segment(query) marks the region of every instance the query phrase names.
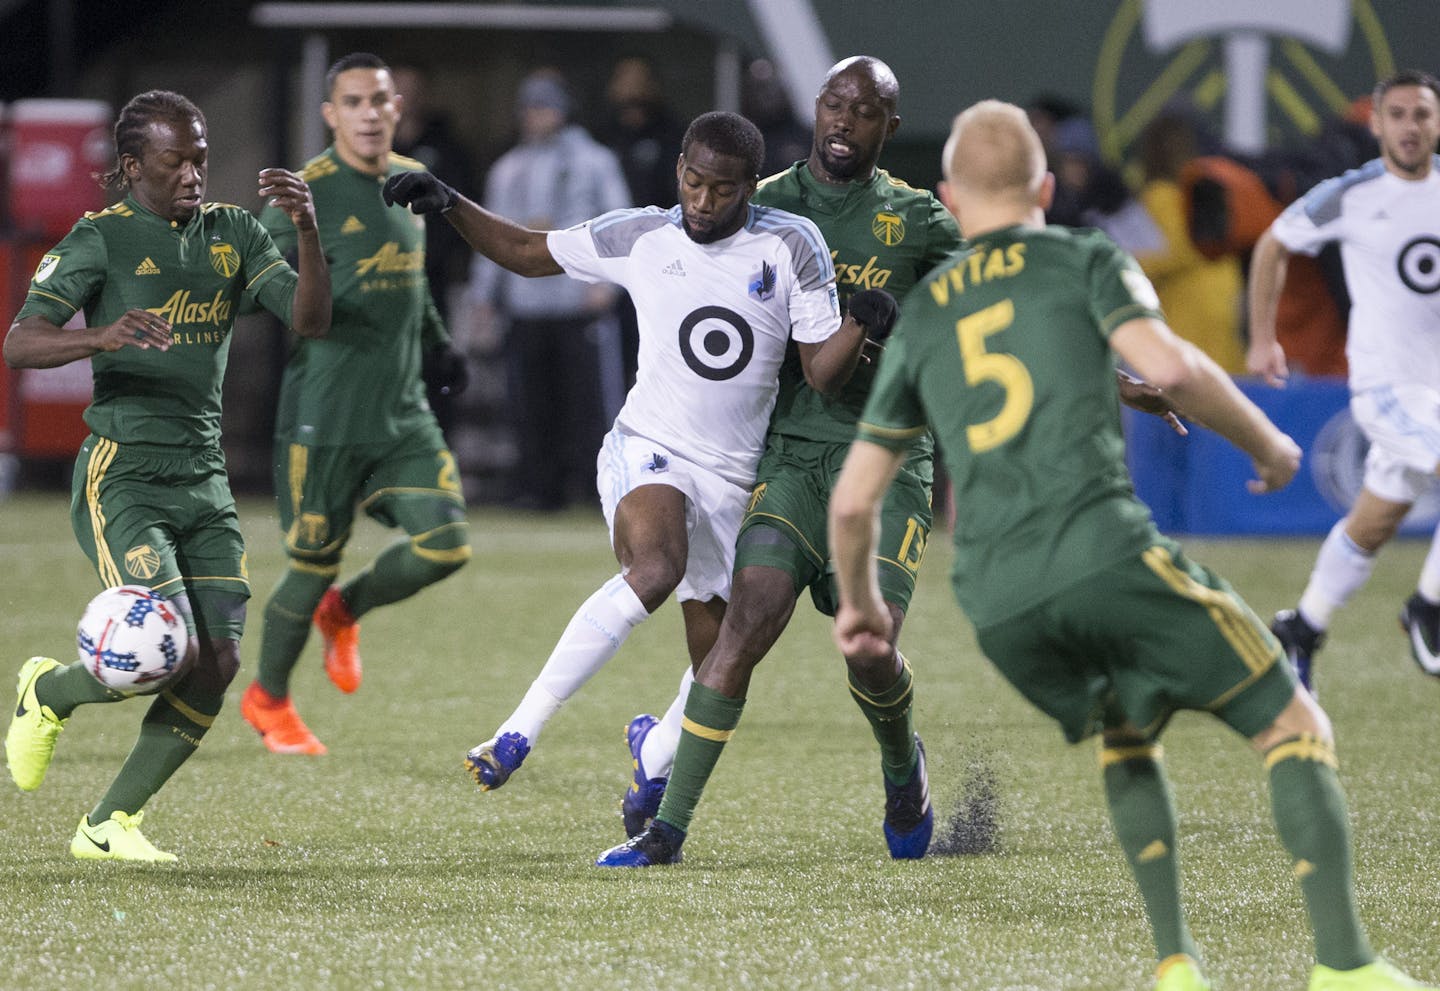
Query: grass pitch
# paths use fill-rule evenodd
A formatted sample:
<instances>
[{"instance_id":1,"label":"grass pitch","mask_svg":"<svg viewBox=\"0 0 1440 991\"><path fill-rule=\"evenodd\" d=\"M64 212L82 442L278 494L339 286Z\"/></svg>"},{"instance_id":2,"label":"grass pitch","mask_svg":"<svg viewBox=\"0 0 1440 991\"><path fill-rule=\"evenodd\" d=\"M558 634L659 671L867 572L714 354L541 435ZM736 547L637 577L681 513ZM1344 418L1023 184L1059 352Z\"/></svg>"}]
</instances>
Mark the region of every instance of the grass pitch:
<instances>
[{"instance_id":1,"label":"grass pitch","mask_svg":"<svg viewBox=\"0 0 1440 991\"><path fill-rule=\"evenodd\" d=\"M45 785L33 795L0 788L0 988L488 989L637 988L958 988L976 991L1140 991L1151 988L1152 950L1140 903L1109 829L1093 745L1070 747L985 664L947 590L948 542L935 538L902 643L917 672L917 721L927 743L936 808L943 818L966 790L994 789L995 852L898 864L887 860L879 825L883 797L874 742L849 693L824 620L803 602L782 642L757 673L746 714L703 799L680 867L634 872L596 870L592 858L623 838L617 802L630 774L621 731L634 712L664 710L685 661L678 609L669 604L631 636L618 659L559 713L523 769L501 791L479 793L459 763L517 702L577 604L615 571L598 513L546 517L474 511L472 564L415 599L373 613L363 621L364 686L343 697L326 682L312 641L293 685L299 710L332 752L324 758L270 756L238 715L239 692L255 673L262 605L283 564L269 504L242 504L254 591L242 673L204 746L147 808L146 835L182 858L178 865L150 867L72 861L67 842L132 745L145 701L82 708L64 732ZM1417 673L1394 621L1426 549L1404 541L1386 550L1372 582L1337 620L1319 670L1321 697L1335 721L1355 837L1361 911L1377 947L1415 975L1440 981L1440 774L1436 763L1440 684ZM1190 918L1210 976L1220 991L1303 989L1311 946L1300 897L1270 824L1264 771L1243 741L1209 718L1182 714L1164 738L1181 818L1181 852ZM62 498L25 495L0 504L5 691L26 655L73 656L73 623L98 584L71 536ZM1262 615L1293 602L1309 571L1319 539L1187 543L1187 552L1229 577ZM350 567L365 563L390 535L364 524L351 547Z\"/></svg>"}]
</instances>

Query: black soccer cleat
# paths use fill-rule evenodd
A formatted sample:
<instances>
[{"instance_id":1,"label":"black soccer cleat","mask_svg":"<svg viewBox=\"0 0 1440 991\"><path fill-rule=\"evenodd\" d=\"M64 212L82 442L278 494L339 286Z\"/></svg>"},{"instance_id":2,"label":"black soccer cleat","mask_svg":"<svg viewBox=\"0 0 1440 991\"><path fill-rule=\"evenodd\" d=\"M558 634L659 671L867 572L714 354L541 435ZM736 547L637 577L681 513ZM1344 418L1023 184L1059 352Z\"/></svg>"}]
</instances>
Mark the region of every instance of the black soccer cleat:
<instances>
[{"instance_id":1,"label":"black soccer cleat","mask_svg":"<svg viewBox=\"0 0 1440 991\"><path fill-rule=\"evenodd\" d=\"M920 859L926 855L933 833L934 815L929 793L924 747L918 734L916 734L917 763L909 779L901 785L893 785L885 778L886 804L883 829L891 857L895 859Z\"/></svg>"},{"instance_id":2,"label":"black soccer cleat","mask_svg":"<svg viewBox=\"0 0 1440 991\"><path fill-rule=\"evenodd\" d=\"M1299 681L1313 696L1312 673L1313 657L1326 642L1326 632L1314 628L1295 610L1281 610L1275 614L1270 627L1271 631L1280 642L1287 658Z\"/></svg>"},{"instance_id":3,"label":"black soccer cleat","mask_svg":"<svg viewBox=\"0 0 1440 991\"><path fill-rule=\"evenodd\" d=\"M595 862L599 867L625 867L632 868L676 864L682 861L681 847L686 836L684 832L663 821L655 820L642 832L625 843L605 851Z\"/></svg>"},{"instance_id":4,"label":"black soccer cleat","mask_svg":"<svg viewBox=\"0 0 1440 991\"><path fill-rule=\"evenodd\" d=\"M1409 640L1411 655L1423 672L1435 677L1440 677L1440 604L1433 604L1427 601L1417 592L1408 598L1399 614L1399 621Z\"/></svg>"}]
</instances>

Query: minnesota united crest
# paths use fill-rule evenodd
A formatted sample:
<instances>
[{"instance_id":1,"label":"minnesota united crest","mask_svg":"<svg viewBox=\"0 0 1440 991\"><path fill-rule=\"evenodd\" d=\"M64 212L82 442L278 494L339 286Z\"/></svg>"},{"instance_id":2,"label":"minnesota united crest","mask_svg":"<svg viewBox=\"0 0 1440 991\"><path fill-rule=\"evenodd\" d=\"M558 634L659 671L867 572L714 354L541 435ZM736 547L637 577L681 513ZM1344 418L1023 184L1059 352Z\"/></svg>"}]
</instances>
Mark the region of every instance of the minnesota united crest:
<instances>
[{"instance_id":1,"label":"minnesota united crest","mask_svg":"<svg viewBox=\"0 0 1440 991\"><path fill-rule=\"evenodd\" d=\"M771 300L774 296L777 279L776 269L768 262L763 262L760 271L751 278L748 288L750 294L762 302Z\"/></svg>"}]
</instances>

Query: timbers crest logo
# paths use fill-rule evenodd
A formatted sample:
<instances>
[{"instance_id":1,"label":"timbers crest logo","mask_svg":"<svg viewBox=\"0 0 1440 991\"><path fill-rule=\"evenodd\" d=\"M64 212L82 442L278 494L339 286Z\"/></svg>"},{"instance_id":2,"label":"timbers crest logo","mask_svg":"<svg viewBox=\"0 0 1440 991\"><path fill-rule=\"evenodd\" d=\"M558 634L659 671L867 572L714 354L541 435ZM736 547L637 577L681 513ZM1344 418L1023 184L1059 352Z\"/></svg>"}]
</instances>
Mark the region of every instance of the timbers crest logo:
<instances>
[{"instance_id":1,"label":"timbers crest logo","mask_svg":"<svg viewBox=\"0 0 1440 991\"><path fill-rule=\"evenodd\" d=\"M906 231L905 225L902 217L894 212L883 211L876 214L872 221L871 232L878 240L887 246L893 247L901 243L904 239Z\"/></svg>"},{"instance_id":2,"label":"timbers crest logo","mask_svg":"<svg viewBox=\"0 0 1440 991\"><path fill-rule=\"evenodd\" d=\"M211 245L209 249L209 259L212 267L221 277L230 278L237 273L240 267L240 257L234 247L227 243L222 242Z\"/></svg>"},{"instance_id":3,"label":"timbers crest logo","mask_svg":"<svg viewBox=\"0 0 1440 991\"><path fill-rule=\"evenodd\" d=\"M1191 104L1235 150L1256 155L1269 147L1315 138L1328 118L1345 116L1353 99L1396 70L1391 49L1372 0L1180 0L1119 0L1097 55L1091 104L1102 157L1115 165L1132 155L1144 129L1177 99Z\"/></svg>"},{"instance_id":4,"label":"timbers crest logo","mask_svg":"<svg viewBox=\"0 0 1440 991\"><path fill-rule=\"evenodd\" d=\"M149 545L143 544L130 548L125 555L125 567L130 574L138 578L147 580L152 579L158 574L161 563L160 555Z\"/></svg>"}]
</instances>

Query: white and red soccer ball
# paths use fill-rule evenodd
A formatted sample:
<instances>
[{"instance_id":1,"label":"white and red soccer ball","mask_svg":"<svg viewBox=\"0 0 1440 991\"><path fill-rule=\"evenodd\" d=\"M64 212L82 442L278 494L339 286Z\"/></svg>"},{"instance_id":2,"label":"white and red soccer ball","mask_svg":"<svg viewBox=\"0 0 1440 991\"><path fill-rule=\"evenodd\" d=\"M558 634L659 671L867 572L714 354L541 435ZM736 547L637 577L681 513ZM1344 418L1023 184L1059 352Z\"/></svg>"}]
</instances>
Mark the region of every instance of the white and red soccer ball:
<instances>
[{"instance_id":1,"label":"white and red soccer ball","mask_svg":"<svg viewBox=\"0 0 1440 991\"><path fill-rule=\"evenodd\" d=\"M108 688L129 692L156 689L177 671L185 654L188 635L184 620L173 604L165 597L144 586L124 585L104 590L88 604L78 624L77 635L79 658L97 680Z\"/></svg>"}]
</instances>

